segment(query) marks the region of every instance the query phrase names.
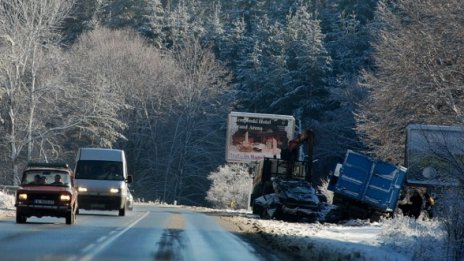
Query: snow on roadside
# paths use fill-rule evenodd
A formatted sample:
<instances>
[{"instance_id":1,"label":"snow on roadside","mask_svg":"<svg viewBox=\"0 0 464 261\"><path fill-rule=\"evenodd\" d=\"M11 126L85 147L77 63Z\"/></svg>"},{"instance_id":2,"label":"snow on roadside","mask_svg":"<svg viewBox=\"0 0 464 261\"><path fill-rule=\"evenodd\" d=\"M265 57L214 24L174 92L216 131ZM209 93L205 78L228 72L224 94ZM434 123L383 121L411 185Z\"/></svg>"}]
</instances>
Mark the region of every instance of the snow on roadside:
<instances>
[{"instance_id":1,"label":"snow on roadside","mask_svg":"<svg viewBox=\"0 0 464 261\"><path fill-rule=\"evenodd\" d=\"M383 226L384 228L379 236L379 239L383 244L388 246L398 252L408 255L413 260L444 260L446 255L446 236L447 238L444 225L436 220L416 220L411 218L399 216L394 219L388 219L383 221Z\"/></svg>"},{"instance_id":2,"label":"snow on roadside","mask_svg":"<svg viewBox=\"0 0 464 261\"><path fill-rule=\"evenodd\" d=\"M264 220L253 218L235 216L226 218L241 227L245 231L252 228L255 233L259 233L273 248L277 248L282 251L291 253L299 259L304 260L411 260L408 256L394 251L387 247L381 245L378 236L382 231L382 227L380 223L368 224L362 224L362 222L355 225L351 224L345 225L324 224L316 223L290 223L282 221L270 220Z\"/></svg>"},{"instance_id":3,"label":"snow on roadside","mask_svg":"<svg viewBox=\"0 0 464 261\"><path fill-rule=\"evenodd\" d=\"M251 232L259 235L273 247L285 252L292 253L301 260L419 260L442 260L446 254L445 231L441 223L436 220L417 220L406 217L398 217L371 223L364 220L352 220L343 224L299 223L291 223L273 220L263 220L245 210L223 210L200 208L194 208L199 211L220 213L221 218L236 224L245 233Z\"/></svg>"},{"instance_id":4,"label":"snow on roadside","mask_svg":"<svg viewBox=\"0 0 464 261\"><path fill-rule=\"evenodd\" d=\"M0 191L0 217L6 217L4 216L10 217L15 216L15 212L14 201L15 200L13 195L5 193L2 191Z\"/></svg>"}]
</instances>

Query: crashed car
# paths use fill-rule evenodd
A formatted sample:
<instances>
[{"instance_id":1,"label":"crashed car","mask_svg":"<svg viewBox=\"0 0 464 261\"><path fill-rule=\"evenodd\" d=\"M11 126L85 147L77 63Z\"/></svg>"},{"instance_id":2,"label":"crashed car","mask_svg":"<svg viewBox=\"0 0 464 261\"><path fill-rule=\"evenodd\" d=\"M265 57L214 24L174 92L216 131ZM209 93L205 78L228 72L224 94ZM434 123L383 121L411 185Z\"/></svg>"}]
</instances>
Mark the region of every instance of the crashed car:
<instances>
[{"instance_id":1,"label":"crashed car","mask_svg":"<svg viewBox=\"0 0 464 261\"><path fill-rule=\"evenodd\" d=\"M271 179L274 193L266 194L259 197L255 198L253 204L254 212L260 215L261 218L271 219L294 220L304 220L313 222L317 220L320 209L320 201L315 189L306 180L287 180L277 177Z\"/></svg>"}]
</instances>

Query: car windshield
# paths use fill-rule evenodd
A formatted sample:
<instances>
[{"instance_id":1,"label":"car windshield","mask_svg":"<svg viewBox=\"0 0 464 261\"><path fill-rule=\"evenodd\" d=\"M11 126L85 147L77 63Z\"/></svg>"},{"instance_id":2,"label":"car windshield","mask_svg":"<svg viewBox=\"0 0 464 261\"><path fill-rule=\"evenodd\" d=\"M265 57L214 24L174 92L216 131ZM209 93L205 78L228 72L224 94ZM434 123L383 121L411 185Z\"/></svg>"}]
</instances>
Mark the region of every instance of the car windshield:
<instances>
[{"instance_id":1,"label":"car windshield","mask_svg":"<svg viewBox=\"0 0 464 261\"><path fill-rule=\"evenodd\" d=\"M76 179L83 179L106 180L124 180L123 171L123 166L121 162L110 161L94 160L81 160L77 162L76 173Z\"/></svg>"},{"instance_id":2,"label":"car windshield","mask_svg":"<svg viewBox=\"0 0 464 261\"><path fill-rule=\"evenodd\" d=\"M47 171L39 170L32 170L24 173L21 184L24 185L33 185L66 186L70 186L70 175L66 172L45 170Z\"/></svg>"}]
</instances>

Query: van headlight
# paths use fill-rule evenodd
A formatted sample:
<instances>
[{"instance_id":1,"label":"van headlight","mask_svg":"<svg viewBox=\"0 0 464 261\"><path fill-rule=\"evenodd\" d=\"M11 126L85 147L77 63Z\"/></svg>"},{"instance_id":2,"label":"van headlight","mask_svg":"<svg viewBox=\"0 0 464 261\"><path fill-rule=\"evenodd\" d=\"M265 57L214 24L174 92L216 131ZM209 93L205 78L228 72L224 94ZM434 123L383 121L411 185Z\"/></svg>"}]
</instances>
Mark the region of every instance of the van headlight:
<instances>
[{"instance_id":1,"label":"van headlight","mask_svg":"<svg viewBox=\"0 0 464 261\"><path fill-rule=\"evenodd\" d=\"M119 193L120 191L120 189L115 188L111 188L110 191L110 193Z\"/></svg>"},{"instance_id":2,"label":"van headlight","mask_svg":"<svg viewBox=\"0 0 464 261\"><path fill-rule=\"evenodd\" d=\"M78 187L78 192L87 192L87 188L83 187Z\"/></svg>"}]
</instances>

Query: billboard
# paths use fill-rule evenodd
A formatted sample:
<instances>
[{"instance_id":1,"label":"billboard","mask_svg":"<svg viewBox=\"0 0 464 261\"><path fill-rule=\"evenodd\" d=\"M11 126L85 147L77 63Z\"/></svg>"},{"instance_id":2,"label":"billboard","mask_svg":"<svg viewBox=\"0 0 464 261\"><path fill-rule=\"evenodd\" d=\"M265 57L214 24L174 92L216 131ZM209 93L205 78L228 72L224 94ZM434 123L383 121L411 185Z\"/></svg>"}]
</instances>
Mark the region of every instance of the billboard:
<instances>
[{"instance_id":1,"label":"billboard","mask_svg":"<svg viewBox=\"0 0 464 261\"><path fill-rule=\"evenodd\" d=\"M251 162L260 160L266 157L280 159L281 150L287 147L288 142L293 138L295 127L295 120L293 116L284 115L238 112L230 112L228 119L228 124L226 144L226 161L231 162Z\"/></svg>"},{"instance_id":2,"label":"billboard","mask_svg":"<svg viewBox=\"0 0 464 261\"><path fill-rule=\"evenodd\" d=\"M407 127L406 153L405 162L408 169L407 174L407 179L408 183L414 183L444 185L457 185L458 177L464 173L464 126L448 126L432 125L412 124Z\"/></svg>"}]
</instances>

